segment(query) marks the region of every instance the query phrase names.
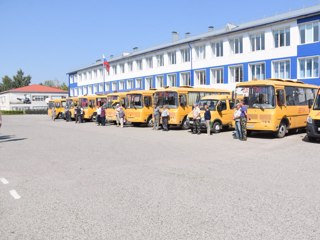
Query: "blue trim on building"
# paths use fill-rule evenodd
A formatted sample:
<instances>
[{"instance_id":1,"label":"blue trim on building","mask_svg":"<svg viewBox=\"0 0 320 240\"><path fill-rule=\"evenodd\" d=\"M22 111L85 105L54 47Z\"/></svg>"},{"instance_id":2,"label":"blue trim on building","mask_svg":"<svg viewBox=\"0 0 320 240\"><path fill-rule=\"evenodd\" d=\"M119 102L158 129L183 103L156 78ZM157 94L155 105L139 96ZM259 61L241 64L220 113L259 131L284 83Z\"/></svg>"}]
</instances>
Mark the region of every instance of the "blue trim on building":
<instances>
[{"instance_id":1,"label":"blue trim on building","mask_svg":"<svg viewBox=\"0 0 320 240\"><path fill-rule=\"evenodd\" d=\"M297 46L297 57L307 57L311 56L320 55L320 42L315 42L317 43L312 43L300 45Z\"/></svg>"},{"instance_id":2,"label":"blue trim on building","mask_svg":"<svg viewBox=\"0 0 320 240\"><path fill-rule=\"evenodd\" d=\"M310 22L318 20L320 20L320 15L316 15L314 16L313 16L305 18L298 19L297 22L299 24L303 23Z\"/></svg>"}]
</instances>

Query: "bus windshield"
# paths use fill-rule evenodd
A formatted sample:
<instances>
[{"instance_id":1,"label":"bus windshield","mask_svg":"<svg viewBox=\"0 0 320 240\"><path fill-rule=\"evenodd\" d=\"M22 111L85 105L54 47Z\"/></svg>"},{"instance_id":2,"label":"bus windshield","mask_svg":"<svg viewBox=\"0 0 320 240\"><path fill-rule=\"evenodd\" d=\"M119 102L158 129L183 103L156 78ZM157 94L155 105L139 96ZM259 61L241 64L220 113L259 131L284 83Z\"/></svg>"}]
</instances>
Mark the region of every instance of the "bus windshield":
<instances>
[{"instance_id":1,"label":"bus windshield","mask_svg":"<svg viewBox=\"0 0 320 240\"><path fill-rule=\"evenodd\" d=\"M66 102L66 106L69 108L73 107L73 100L71 99L67 99Z\"/></svg>"},{"instance_id":2,"label":"bus windshield","mask_svg":"<svg viewBox=\"0 0 320 240\"><path fill-rule=\"evenodd\" d=\"M243 87L237 87L236 90L236 99L238 99L243 98L244 102L249 108L253 108L268 109L275 108L275 94L274 87L272 86L247 86Z\"/></svg>"},{"instance_id":3,"label":"bus windshield","mask_svg":"<svg viewBox=\"0 0 320 240\"><path fill-rule=\"evenodd\" d=\"M50 101L48 105L49 110L50 109L54 107L54 102Z\"/></svg>"},{"instance_id":4,"label":"bus windshield","mask_svg":"<svg viewBox=\"0 0 320 240\"><path fill-rule=\"evenodd\" d=\"M96 106L105 106L106 101L107 103L107 98L103 97L104 98L97 98L96 101Z\"/></svg>"},{"instance_id":5,"label":"bus windshield","mask_svg":"<svg viewBox=\"0 0 320 240\"><path fill-rule=\"evenodd\" d=\"M107 101L105 105L104 104L104 108L108 108L109 109L114 107L112 106L114 102L118 100L120 98L116 95L111 95L113 96L107 96Z\"/></svg>"},{"instance_id":6,"label":"bus windshield","mask_svg":"<svg viewBox=\"0 0 320 240\"><path fill-rule=\"evenodd\" d=\"M314 105L313 110L320 110L320 91L319 91L317 96L316 97Z\"/></svg>"},{"instance_id":7,"label":"bus windshield","mask_svg":"<svg viewBox=\"0 0 320 240\"><path fill-rule=\"evenodd\" d=\"M154 100L157 106L158 106L162 107L166 105L167 106L170 108L177 108L178 106L178 96L177 92L169 92L165 91L163 92L156 92L154 96Z\"/></svg>"},{"instance_id":8,"label":"bus windshield","mask_svg":"<svg viewBox=\"0 0 320 240\"><path fill-rule=\"evenodd\" d=\"M61 104L62 102L62 107L65 108L66 106L66 101L62 101Z\"/></svg>"},{"instance_id":9,"label":"bus windshield","mask_svg":"<svg viewBox=\"0 0 320 240\"><path fill-rule=\"evenodd\" d=\"M200 100L199 104L200 110L204 110L205 109L204 106L207 105L208 105L208 107L210 111L214 111L216 110L216 106L219 101L220 100L215 100L209 99L211 100Z\"/></svg>"},{"instance_id":10,"label":"bus windshield","mask_svg":"<svg viewBox=\"0 0 320 240\"><path fill-rule=\"evenodd\" d=\"M80 98L79 101L80 107L86 108L87 107L88 107L89 102L87 98Z\"/></svg>"},{"instance_id":11,"label":"bus windshield","mask_svg":"<svg viewBox=\"0 0 320 240\"><path fill-rule=\"evenodd\" d=\"M142 108L142 94L129 94L127 95L126 108Z\"/></svg>"}]
</instances>

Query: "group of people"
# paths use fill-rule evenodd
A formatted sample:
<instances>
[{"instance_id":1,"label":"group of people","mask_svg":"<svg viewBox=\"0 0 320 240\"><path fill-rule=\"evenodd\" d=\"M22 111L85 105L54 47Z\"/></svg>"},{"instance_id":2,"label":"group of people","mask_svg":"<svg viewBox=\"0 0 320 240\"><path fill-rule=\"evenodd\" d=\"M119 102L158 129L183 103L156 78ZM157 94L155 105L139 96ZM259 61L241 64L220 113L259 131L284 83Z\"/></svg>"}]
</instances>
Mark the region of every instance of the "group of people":
<instances>
[{"instance_id":1,"label":"group of people","mask_svg":"<svg viewBox=\"0 0 320 240\"><path fill-rule=\"evenodd\" d=\"M153 130L160 130L160 118L162 122L162 125L163 131L167 131L169 130L168 125L170 115L169 114L169 110L168 106L165 106L164 105L162 113L160 110L160 107L156 105L154 105L153 120L154 124L153 125Z\"/></svg>"}]
</instances>

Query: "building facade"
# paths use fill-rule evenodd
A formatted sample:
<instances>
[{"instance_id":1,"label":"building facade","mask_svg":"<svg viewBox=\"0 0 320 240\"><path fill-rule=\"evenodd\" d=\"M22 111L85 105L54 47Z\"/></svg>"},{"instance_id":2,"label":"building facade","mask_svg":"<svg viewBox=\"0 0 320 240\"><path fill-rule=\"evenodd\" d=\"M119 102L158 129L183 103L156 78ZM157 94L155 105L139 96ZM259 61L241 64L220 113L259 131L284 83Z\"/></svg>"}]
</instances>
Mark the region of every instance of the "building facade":
<instances>
[{"instance_id":1,"label":"building facade","mask_svg":"<svg viewBox=\"0 0 320 240\"><path fill-rule=\"evenodd\" d=\"M224 29L214 30L210 27L208 32L197 36L186 35L183 39L179 39L178 33L173 32L173 42L143 50L135 50L109 60L110 68L108 73L104 67L102 61L68 73L69 83L69 96L91 95L97 93L108 93L114 91L127 91L135 89L141 89L158 88L166 86L178 86L187 85L197 87L211 87L227 89L231 90L235 88L236 83L256 79L280 78L297 80L312 84L320 85L319 69L320 44L319 37L320 5L302 9L275 16L254 21L239 25L227 24Z\"/></svg>"},{"instance_id":2,"label":"building facade","mask_svg":"<svg viewBox=\"0 0 320 240\"><path fill-rule=\"evenodd\" d=\"M47 109L48 105L48 100L60 98L65 98L68 96L68 92L57 88L44 86L35 84L31 85L2 92L0 92L0 110L25 110L32 109L30 110L43 109Z\"/></svg>"}]
</instances>

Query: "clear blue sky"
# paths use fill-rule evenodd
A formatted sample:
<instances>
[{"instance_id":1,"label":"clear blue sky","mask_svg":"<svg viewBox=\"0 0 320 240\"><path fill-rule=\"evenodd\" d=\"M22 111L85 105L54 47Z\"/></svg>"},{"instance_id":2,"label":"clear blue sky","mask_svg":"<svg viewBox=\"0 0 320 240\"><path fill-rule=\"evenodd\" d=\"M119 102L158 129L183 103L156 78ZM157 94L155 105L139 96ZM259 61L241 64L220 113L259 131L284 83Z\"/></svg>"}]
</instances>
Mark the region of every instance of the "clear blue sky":
<instances>
[{"instance_id":1,"label":"clear blue sky","mask_svg":"<svg viewBox=\"0 0 320 240\"><path fill-rule=\"evenodd\" d=\"M0 0L0 79L5 75L13 76L19 68L32 76L32 83L39 83L45 80L57 80L67 83L66 72L85 66L94 62L104 54L108 56L112 54L116 56L125 51L129 51L136 46L142 49L171 41L171 31L177 31L182 35L186 32L190 32L194 35L205 32L210 25L220 28L229 22L238 24L304 7L320 4L320 0L266 0L262 1L254 0L228 1L206 0L95 0Z\"/></svg>"}]
</instances>

